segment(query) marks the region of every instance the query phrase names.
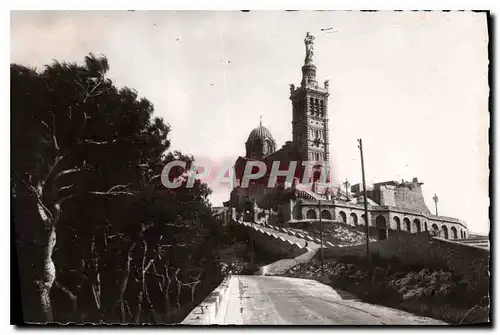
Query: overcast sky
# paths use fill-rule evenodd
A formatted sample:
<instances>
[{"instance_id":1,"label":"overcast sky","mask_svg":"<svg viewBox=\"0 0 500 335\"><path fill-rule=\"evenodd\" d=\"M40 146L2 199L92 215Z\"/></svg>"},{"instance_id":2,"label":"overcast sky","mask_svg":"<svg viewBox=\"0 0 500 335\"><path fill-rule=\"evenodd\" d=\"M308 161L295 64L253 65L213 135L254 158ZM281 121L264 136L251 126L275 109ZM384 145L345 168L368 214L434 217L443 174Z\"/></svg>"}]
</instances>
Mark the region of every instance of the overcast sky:
<instances>
[{"instance_id":1,"label":"overcast sky","mask_svg":"<svg viewBox=\"0 0 500 335\"><path fill-rule=\"evenodd\" d=\"M40 67L54 59L80 63L89 52L106 55L111 63L109 75L117 85L132 87L155 104L156 114L172 125L172 148L217 162L230 162L245 154L244 143L250 131L259 124L260 115L280 147L291 138L292 111L289 96L289 83L300 84L305 50L303 40L307 31L315 35L315 59L318 81L330 80L329 118L330 148L334 178L339 182L348 178L352 184L361 181L360 162L356 139L363 138L367 182L420 178L427 206L434 212L433 194L439 195L439 214L461 218L467 222L470 230L485 233L489 231L488 162L488 38L485 14L462 12L443 13L439 12L215 12L13 12L11 16L11 62ZM215 188L211 203L219 205L228 198L228 189ZM321 28L335 28L325 33Z\"/></svg>"}]
</instances>

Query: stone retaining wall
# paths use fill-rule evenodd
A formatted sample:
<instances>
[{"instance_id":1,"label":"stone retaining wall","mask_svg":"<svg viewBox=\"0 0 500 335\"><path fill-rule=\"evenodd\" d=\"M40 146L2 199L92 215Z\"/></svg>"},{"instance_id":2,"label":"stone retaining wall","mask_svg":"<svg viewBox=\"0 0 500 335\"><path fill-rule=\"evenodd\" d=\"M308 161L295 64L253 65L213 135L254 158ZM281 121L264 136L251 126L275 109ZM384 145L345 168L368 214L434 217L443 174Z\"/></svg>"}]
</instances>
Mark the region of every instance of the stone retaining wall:
<instances>
[{"instance_id":1,"label":"stone retaining wall","mask_svg":"<svg viewBox=\"0 0 500 335\"><path fill-rule=\"evenodd\" d=\"M456 275L462 277L467 278L475 285L483 286L489 284L489 261L490 251L473 245L467 245L443 239L430 236L428 232L423 232L414 234L401 234L394 238L370 243L370 251L371 255L387 260L396 260L409 265L413 265L433 267L438 266L449 270ZM332 247L324 250L324 258L340 258L344 256L366 258L366 245L362 244L351 247Z\"/></svg>"},{"instance_id":2,"label":"stone retaining wall","mask_svg":"<svg viewBox=\"0 0 500 335\"><path fill-rule=\"evenodd\" d=\"M217 288L208 295L202 303L193 309L190 313L180 324L187 325L201 325L214 324L216 318L222 307L226 305L228 297L231 280L231 276L227 276Z\"/></svg>"}]
</instances>

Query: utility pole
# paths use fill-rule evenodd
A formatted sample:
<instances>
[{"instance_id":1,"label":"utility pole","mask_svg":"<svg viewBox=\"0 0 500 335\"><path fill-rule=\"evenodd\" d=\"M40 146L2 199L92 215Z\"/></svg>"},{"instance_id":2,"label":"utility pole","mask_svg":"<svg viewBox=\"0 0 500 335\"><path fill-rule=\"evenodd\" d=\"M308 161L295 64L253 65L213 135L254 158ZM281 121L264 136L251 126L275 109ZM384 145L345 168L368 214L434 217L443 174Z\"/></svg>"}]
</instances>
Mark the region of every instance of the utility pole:
<instances>
[{"instance_id":1,"label":"utility pole","mask_svg":"<svg viewBox=\"0 0 500 335\"><path fill-rule=\"evenodd\" d=\"M438 208L437 204L439 199L437 195L435 194L433 198L433 200L435 203L435 211L437 217L438 215Z\"/></svg>"},{"instance_id":2,"label":"utility pole","mask_svg":"<svg viewBox=\"0 0 500 335\"><path fill-rule=\"evenodd\" d=\"M320 231L321 255L321 271L322 277L324 274L324 261L323 242L323 227L321 211L321 199L318 200L319 215Z\"/></svg>"},{"instance_id":3,"label":"utility pole","mask_svg":"<svg viewBox=\"0 0 500 335\"><path fill-rule=\"evenodd\" d=\"M365 178L364 161L363 154L362 139L358 139L358 147L360 150L361 162L362 176L363 186L364 204L365 216L366 220L365 224L366 240L366 252L367 262L369 273L369 277L371 281L371 265L370 261L369 238L369 222L367 204L367 200L366 183Z\"/></svg>"}]
</instances>

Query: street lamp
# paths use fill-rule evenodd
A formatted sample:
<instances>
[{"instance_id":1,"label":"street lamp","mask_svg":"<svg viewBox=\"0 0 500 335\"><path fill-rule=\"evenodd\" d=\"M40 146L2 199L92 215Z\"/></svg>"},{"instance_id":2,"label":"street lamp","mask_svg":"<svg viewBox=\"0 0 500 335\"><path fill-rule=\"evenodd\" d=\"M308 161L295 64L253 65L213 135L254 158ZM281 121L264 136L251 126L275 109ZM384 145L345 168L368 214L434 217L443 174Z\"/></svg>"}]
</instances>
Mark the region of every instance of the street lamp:
<instances>
[{"instance_id":1,"label":"street lamp","mask_svg":"<svg viewBox=\"0 0 500 335\"><path fill-rule=\"evenodd\" d=\"M321 269L322 277L324 274L324 261L323 242L323 227L321 211L321 199L319 199L318 202L319 215L320 231L320 241L321 247L320 245L321 255Z\"/></svg>"},{"instance_id":2,"label":"street lamp","mask_svg":"<svg viewBox=\"0 0 500 335\"><path fill-rule=\"evenodd\" d=\"M438 208L437 204L439 199L437 195L435 194L433 198L433 200L435 203L435 208L436 216L438 216Z\"/></svg>"},{"instance_id":3,"label":"street lamp","mask_svg":"<svg viewBox=\"0 0 500 335\"><path fill-rule=\"evenodd\" d=\"M349 188L350 184L347 178L346 177L346 181L343 184L345 187L347 200L349 200Z\"/></svg>"}]
</instances>

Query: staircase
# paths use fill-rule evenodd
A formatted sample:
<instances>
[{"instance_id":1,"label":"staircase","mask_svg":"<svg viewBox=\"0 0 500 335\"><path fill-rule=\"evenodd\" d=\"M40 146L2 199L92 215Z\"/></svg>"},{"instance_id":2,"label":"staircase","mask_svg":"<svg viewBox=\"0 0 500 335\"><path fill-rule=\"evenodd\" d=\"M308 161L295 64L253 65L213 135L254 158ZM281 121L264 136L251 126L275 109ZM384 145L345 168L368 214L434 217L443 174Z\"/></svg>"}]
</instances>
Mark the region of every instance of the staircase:
<instances>
[{"instance_id":1,"label":"staircase","mask_svg":"<svg viewBox=\"0 0 500 335\"><path fill-rule=\"evenodd\" d=\"M295 192L298 198L304 199L315 200L327 200L325 196L316 193L311 190L305 186L301 185L302 184L297 184L295 188ZM290 188L292 188L292 183L285 183L285 187Z\"/></svg>"}]
</instances>

